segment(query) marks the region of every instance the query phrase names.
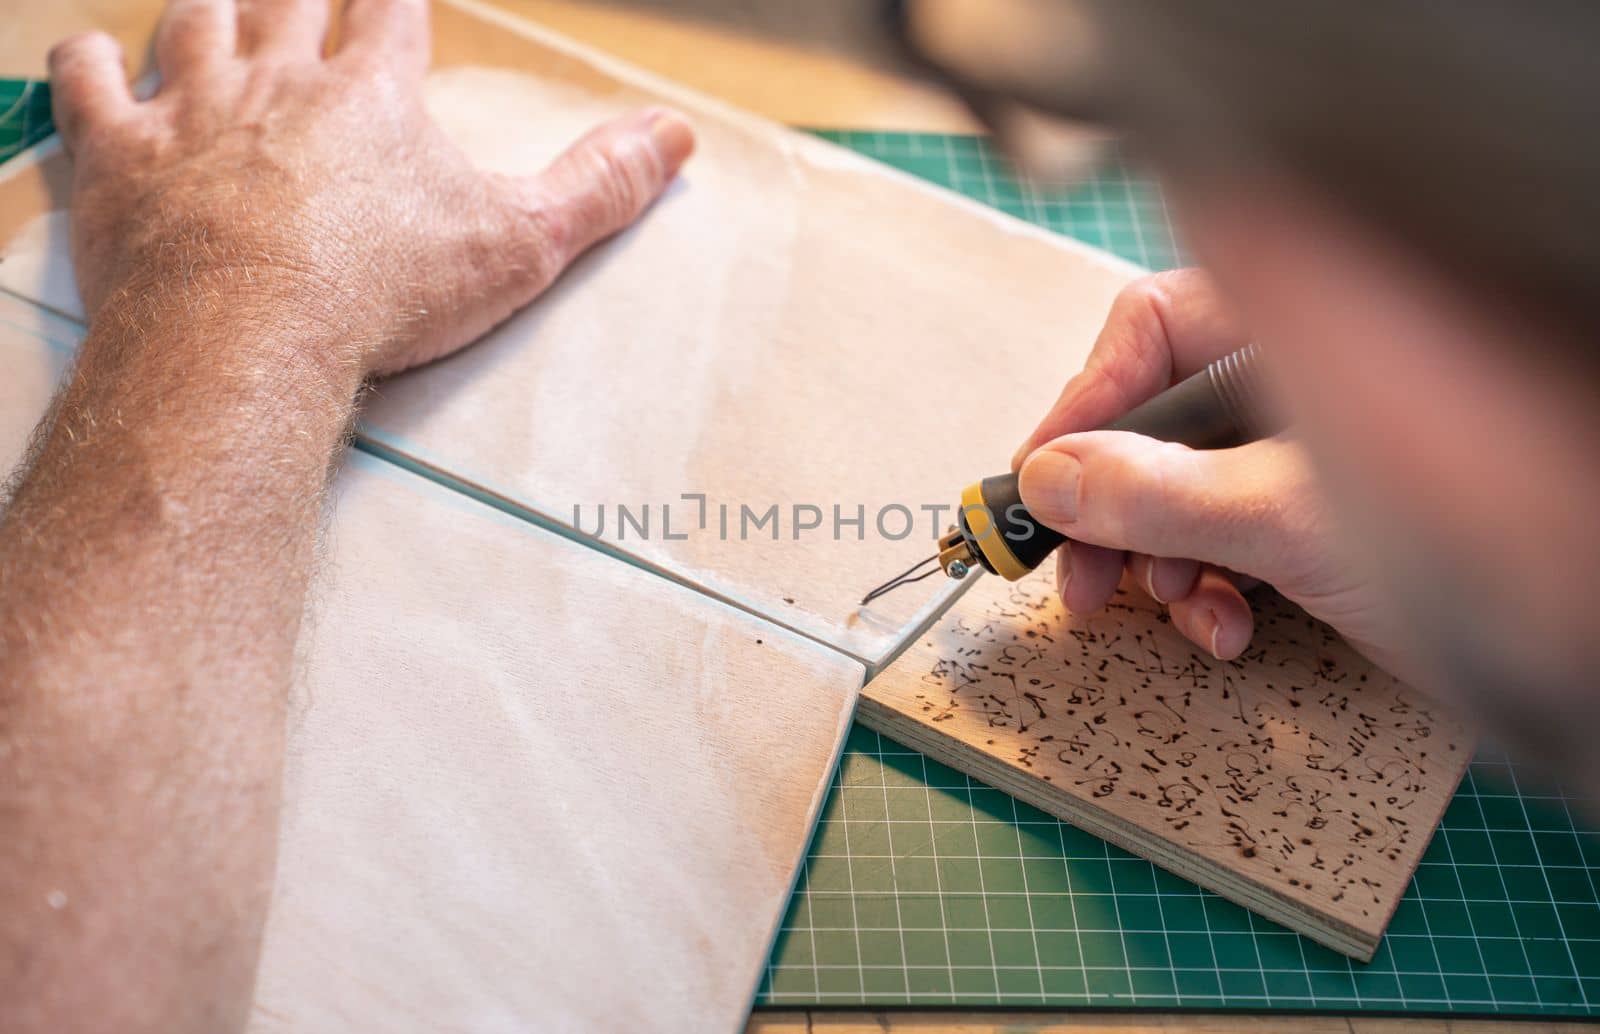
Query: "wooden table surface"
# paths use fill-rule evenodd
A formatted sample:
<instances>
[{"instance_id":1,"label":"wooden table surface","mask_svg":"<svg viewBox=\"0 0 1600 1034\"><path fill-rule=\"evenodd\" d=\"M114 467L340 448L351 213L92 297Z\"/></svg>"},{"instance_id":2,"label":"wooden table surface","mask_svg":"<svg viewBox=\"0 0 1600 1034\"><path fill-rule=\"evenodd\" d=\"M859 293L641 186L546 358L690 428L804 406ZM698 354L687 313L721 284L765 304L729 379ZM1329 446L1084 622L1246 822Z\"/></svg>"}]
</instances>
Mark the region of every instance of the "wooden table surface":
<instances>
[{"instance_id":1,"label":"wooden table surface","mask_svg":"<svg viewBox=\"0 0 1600 1034\"><path fill-rule=\"evenodd\" d=\"M1156 1013L1125 1011L897 1010L784 1010L757 1010L747 1028L747 1034L1047 1034L1295 1034L1510 1034L1563 1034L1600 1025L1581 1021L1512 1021L1382 1017L1378 1016L1241 1014L1235 1013Z\"/></svg>"},{"instance_id":2,"label":"wooden table surface","mask_svg":"<svg viewBox=\"0 0 1600 1034\"><path fill-rule=\"evenodd\" d=\"M790 124L836 128L953 132L973 131L973 123L959 106L932 89L890 71L851 36L866 30L873 3L859 0L639 0L489 0L497 6L543 22L567 34L725 100ZM951 1030L971 1034L1224 1034L1507 1034L1511 1031L1550 1034L1596 1024L1542 1021L1397 1018L1331 1014L1303 1015L1062 1011L1055 1012L790 1009L756 1011L746 1030L752 1034L932 1034ZM162 0L21 0L21 8L0 23L0 76L42 76L47 47L72 32L102 27L123 41L133 65L139 65Z\"/></svg>"},{"instance_id":3,"label":"wooden table surface","mask_svg":"<svg viewBox=\"0 0 1600 1034\"><path fill-rule=\"evenodd\" d=\"M686 85L787 124L842 129L893 129L946 133L975 131L978 127L964 107L943 91L900 74L873 45L879 0L588 0L486 0ZM0 20L0 77L42 77L49 45L73 33L100 27L122 41L131 63L139 64L164 0L12 0L22 11Z\"/></svg>"}]
</instances>

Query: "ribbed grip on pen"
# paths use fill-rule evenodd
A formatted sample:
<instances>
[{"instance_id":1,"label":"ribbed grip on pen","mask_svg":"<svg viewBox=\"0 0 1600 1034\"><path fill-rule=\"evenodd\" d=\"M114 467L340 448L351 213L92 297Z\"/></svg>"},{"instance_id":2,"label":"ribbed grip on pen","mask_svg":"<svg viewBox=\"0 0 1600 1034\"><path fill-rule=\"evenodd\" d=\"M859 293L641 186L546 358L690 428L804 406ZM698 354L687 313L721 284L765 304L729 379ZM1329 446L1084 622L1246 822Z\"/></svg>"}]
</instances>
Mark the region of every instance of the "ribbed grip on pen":
<instances>
[{"instance_id":1,"label":"ribbed grip on pen","mask_svg":"<svg viewBox=\"0 0 1600 1034\"><path fill-rule=\"evenodd\" d=\"M1282 426L1266 394L1257 347L1252 343L1224 357L1135 408L1101 429L1130 432L1196 449L1217 449L1233 447L1277 432ZM974 533L964 507L959 527L973 557L986 569L1014 581L1033 569L1066 538L1042 524L1021 504L1018 474L1009 472L968 487L968 492L976 491L983 511L982 534Z\"/></svg>"},{"instance_id":2,"label":"ribbed grip on pen","mask_svg":"<svg viewBox=\"0 0 1600 1034\"><path fill-rule=\"evenodd\" d=\"M1133 432L1162 441L1180 443L1196 449L1215 449L1232 447L1274 432L1263 388L1259 355L1253 343L1217 360L1205 368L1105 425L1103 429Z\"/></svg>"},{"instance_id":3,"label":"ribbed grip on pen","mask_svg":"<svg viewBox=\"0 0 1600 1034\"><path fill-rule=\"evenodd\" d=\"M1257 346L1252 343L1211 363L1205 370L1209 381L1229 420L1237 430L1240 442L1255 440L1278 431L1270 417Z\"/></svg>"}]
</instances>

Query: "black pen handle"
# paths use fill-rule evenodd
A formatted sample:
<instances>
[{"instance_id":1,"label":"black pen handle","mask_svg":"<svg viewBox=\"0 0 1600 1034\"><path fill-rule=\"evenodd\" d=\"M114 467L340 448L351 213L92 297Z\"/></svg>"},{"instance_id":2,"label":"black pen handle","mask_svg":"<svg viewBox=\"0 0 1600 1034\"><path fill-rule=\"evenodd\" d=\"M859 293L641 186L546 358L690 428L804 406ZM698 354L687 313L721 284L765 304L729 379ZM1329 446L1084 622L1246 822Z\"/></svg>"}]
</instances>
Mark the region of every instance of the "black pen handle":
<instances>
[{"instance_id":1,"label":"black pen handle","mask_svg":"<svg viewBox=\"0 0 1600 1034\"><path fill-rule=\"evenodd\" d=\"M1101 428L1135 433L1200 449L1228 448L1265 437L1281 429L1263 390L1260 354L1252 343L1209 364L1206 368L1150 399ZM1035 568L1067 538L1035 520L1021 503L1016 472L986 478L965 493L962 517L957 529L968 548L949 555L960 561L969 552L982 567L1014 581ZM974 532L970 522L975 519L985 526ZM980 507L965 505L974 500L982 502ZM983 510L983 514L968 514L968 510ZM955 574L945 562L946 572Z\"/></svg>"},{"instance_id":2,"label":"black pen handle","mask_svg":"<svg viewBox=\"0 0 1600 1034\"><path fill-rule=\"evenodd\" d=\"M1279 430L1270 418L1261 381L1259 350L1252 343L1215 361L1183 381L1139 405L1102 428L1141 434L1162 441L1180 443L1196 449L1228 448L1264 437Z\"/></svg>"}]
</instances>

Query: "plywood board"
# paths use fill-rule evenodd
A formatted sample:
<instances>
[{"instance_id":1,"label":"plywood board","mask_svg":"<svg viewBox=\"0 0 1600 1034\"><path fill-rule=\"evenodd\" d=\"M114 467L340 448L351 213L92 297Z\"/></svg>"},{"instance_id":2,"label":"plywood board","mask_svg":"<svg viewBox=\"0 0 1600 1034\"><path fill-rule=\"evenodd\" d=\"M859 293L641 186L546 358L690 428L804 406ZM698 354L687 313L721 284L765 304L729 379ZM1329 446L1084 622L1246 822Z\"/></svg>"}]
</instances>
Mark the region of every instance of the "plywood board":
<instances>
[{"instance_id":1,"label":"plywood board","mask_svg":"<svg viewBox=\"0 0 1600 1034\"><path fill-rule=\"evenodd\" d=\"M840 748L863 671L858 662L578 544L563 540L380 461L354 454L338 477L321 572L303 639L304 667L293 697L278 865L251 1026L252 1031L441 1030L737 1030L742 1026ZM14 459L68 364L77 329L31 306L0 296L0 455Z\"/></svg>"},{"instance_id":2,"label":"plywood board","mask_svg":"<svg viewBox=\"0 0 1600 1034\"><path fill-rule=\"evenodd\" d=\"M931 579L858 609L864 591L932 551L934 538L951 522L960 486L1000 469L1086 355L1117 290L1138 272L1130 265L854 155L631 69L488 7L460 1L435 5L435 61L428 97L436 118L479 164L505 172L537 170L596 121L643 105L671 103L690 113L700 147L679 181L641 223L581 261L545 297L462 354L380 385L365 414L360 433L410 462L444 472L546 520L593 533L605 506L604 541L670 576L878 664L949 599L951 585ZM9 238L0 284L70 312L60 215L43 215L41 205L64 203L57 158L0 183L0 239ZM981 421L968 415L971 399L986 400Z\"/></svg>"},{"instance_id":3,"label":"plywood board","mask_svg":"<svg viewBox=\"0 0 1600 1034\"><path fill-rule=\"evenodd\" d=\"M865 689L859 710L862 722L1348 955L1369 960L1472 755L1472 736L1435 705L1365 661L1327 627L1270 593L1258 602L1256 638L1240 660L1223 663L1193 648L1148 597L1124 589L1103 614L1076 619L1062 609L1047 570L1013 584L987 576Z\"/></svg>"}]
</instances>

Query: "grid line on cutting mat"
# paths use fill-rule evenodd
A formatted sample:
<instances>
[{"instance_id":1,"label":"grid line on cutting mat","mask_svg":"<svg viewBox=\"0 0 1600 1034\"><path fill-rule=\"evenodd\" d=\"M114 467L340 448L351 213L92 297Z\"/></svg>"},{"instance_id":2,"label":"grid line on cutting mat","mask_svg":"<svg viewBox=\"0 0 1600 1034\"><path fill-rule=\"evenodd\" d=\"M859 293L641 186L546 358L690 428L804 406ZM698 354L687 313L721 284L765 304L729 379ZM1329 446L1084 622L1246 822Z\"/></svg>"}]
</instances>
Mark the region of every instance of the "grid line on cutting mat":
<instances>
[{"instance_id":1,"label":"grid line on cutting mat","mask_svg":"<svg viewBox=\"0 0 1600 1034\"><path fill-rule=\"evenodd\" d=\"M1535 792L1540 773L1485 751L1473 763L1420 865L1372 964L1359 965L865 728L853 729L764 977L759 1002L774 1005L1005 1005L1328 1009L1472 1014L1593 1015L1600 1000L1600 833L1573 818L1581 803L1557 791ZM1017 185L978 138L888 133L822 133L832 140L1017 216L1158 270L1182 263L1160 192L1112 162L1090 182L1050 197ZM0 159L50 132L48 91L42 84L0 80Z\"/></svg>"},{"instance_id":2,"label":"grid line on cutting mat","mask_svg":"<svg viewBox=\"0 0 1600 1034\"><path fill-rule=\"evenodd\" d=\"M48 86L40 81L0 79L0 163L49 135L53 130Z\"/></svg>"},{"instance_id":3,"label":"grid line on cutting mat","mask_svg":"<svg viewBox=\"0 0 1600 1034\"><path fill-rule=\"evenodd\" d=\"M1509 1015L1593 1015L1600 1000L1600 834L1574 821L1574 802L1559 792L1530 792L1539 775L1485 750L1474 761L1421 863L1371 964L1352 961L871 731L858 727L852 733L758 998L766 1005L986 1005L1329 1010ZM1094 177L1061 194L1043 195L1014 181L982 140L970 137L822 131L819 135L1030 222L1084 241L1151 269L1171 268L1185 261L1160 192L1111 158Z\"/></svg>"}]
</instances>

